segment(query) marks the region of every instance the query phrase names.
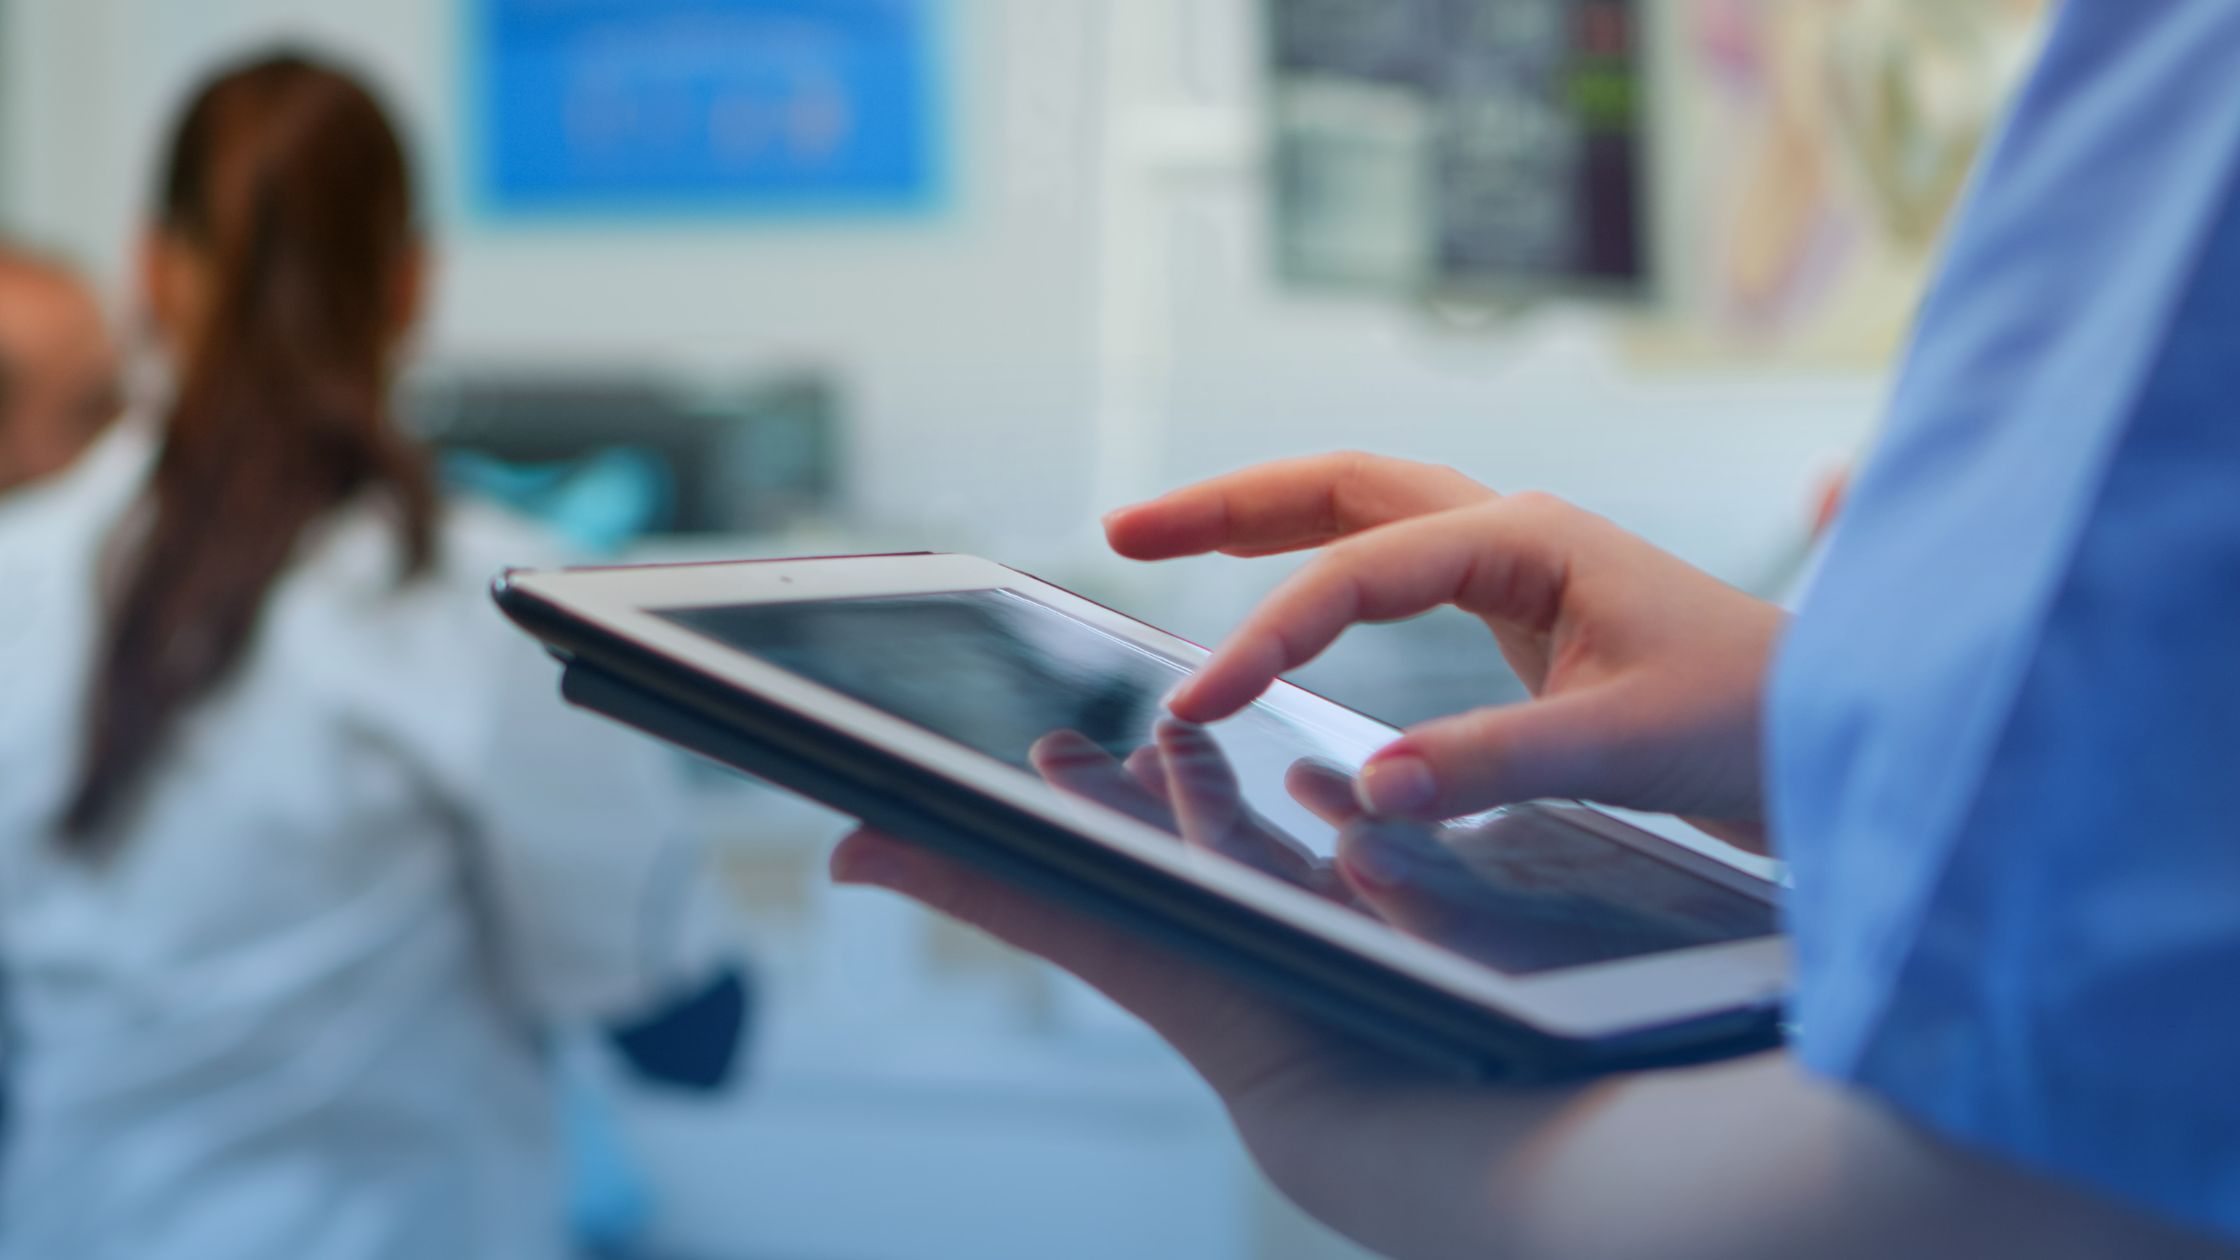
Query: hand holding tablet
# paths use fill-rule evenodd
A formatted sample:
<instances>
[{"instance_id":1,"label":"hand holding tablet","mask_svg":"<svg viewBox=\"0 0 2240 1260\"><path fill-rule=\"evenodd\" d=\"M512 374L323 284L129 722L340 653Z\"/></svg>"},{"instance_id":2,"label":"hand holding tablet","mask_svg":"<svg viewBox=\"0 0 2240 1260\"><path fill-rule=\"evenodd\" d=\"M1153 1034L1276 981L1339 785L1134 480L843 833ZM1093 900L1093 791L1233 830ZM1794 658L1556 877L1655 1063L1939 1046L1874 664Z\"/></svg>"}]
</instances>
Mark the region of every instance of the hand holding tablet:
<instances>
[{"instance_id":1,"label":"hand holding tablet","mask_svg":"<svg viewBox=\"0 0 2240 1260\"><path fill-rule=\"evenodd\" d=\"M1580 805L1544 801L1437 827L1433 808L1413 828L1364 816L1380 771L1401 758L1440 759L1443 801L1484 800L1500 785L1595 784L1593 777L1551 778L1523 745L1491 739L1494 774L1449 731L1402 733L1272 678L1360 617L1399 616L1451 597L1482 613L1547 701L1471 719L1527 733L1534 711L1571 721L1572 750L1589 746L1583 715L1616 717L1582 763L1619 776L1667 766L1683 739L1691 669L1660 672L1640 627L1580 621L1601 597L1636 619L1679 598L1747 606L1736 641L1766 641L1758 606L1684 568L1613 586L1589 574L1594 547L1636 560L1598 520L1558 521L1535 500L1496 500L1437 469L1344 459L1259 470L1114 518L1115 542L1138 555L1215 547L1263 552L1368 526L1296 578L1263 609L1209 665L1204 650L1022 574L964 556L906 556L510 575L498 593L508 611L567 659L570 698L855 814L882 830L961 860L945 888L992 876L1159 942L1359 1037L1471 1076L1555 1077L1715 1056L1772 1044L1787 968L1767 884L1698 852ZM1655 776L1612 795L1629 803L1713 805L1723 797ZM911 865L861 838L837 862L860 879ZM1474 534L1510 549L1503 564L1455 564L1459 539ZM1409 568L1379 540L1405 534L1433 560ZM1211 724L1176 722L1160 703L1186 681L1174 706ZM1733 723L1730 705L1695 733Z\"/></svg>"}]
</instances>

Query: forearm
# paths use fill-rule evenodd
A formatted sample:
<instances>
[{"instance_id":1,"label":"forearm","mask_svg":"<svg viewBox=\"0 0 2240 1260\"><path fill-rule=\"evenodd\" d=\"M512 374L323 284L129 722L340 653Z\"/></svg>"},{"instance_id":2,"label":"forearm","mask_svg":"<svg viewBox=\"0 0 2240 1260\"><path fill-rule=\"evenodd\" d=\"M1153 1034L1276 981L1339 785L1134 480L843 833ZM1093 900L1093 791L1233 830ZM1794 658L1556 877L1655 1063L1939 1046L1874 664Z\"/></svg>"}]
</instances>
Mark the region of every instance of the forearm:
<instances>
[{"instance_id":1,"label":"forearm","mask_svg":"<svg viewBox=\"0 0 2240 1260\"><path fill-rule=\"evenodd\" d=\"M1459 1086L1419 1075L1303 1021L1216 974L1124 932L1026 895L951 861L869 833L858 833L834 855L836 877L902 891L1069 969L1158 1030L1226 1101L1246 1142L1275 1182L1310 1214L1380 1252L1407 1260L1794 1260L1975 1260L1979 1257L2232 1256L2230 1252L1949 1148L1864 1100L1801 1076L1785 1054L1544 1091Z\"/></svg>"},{"instance_id":2,"label":"forearm","mask_svg":"<svg viewBox=\"0 0 2240 1260\"><path fill-rule=\"evenodd\" d=\"M1361 1161L1298 1155L1270 1166L1279 1181L1333 1224L1374 1249L1410 1260L1499 1257L1505 1260L1824 1260L1963 1257L2231 1256L2225 1249L2183 1238L2117 1209L1955 1151L1867 1103L1802 1076L1784 1054L1734 1064L1639 1076L1568 1090L1461 1092L1444 1087L1377 1088L1333 1105L1359 1109L1349 1122L1326 1130L1353 1134L1368 1149L1407 1152L1364 1173Z\"/></svg>"}]
</instances>

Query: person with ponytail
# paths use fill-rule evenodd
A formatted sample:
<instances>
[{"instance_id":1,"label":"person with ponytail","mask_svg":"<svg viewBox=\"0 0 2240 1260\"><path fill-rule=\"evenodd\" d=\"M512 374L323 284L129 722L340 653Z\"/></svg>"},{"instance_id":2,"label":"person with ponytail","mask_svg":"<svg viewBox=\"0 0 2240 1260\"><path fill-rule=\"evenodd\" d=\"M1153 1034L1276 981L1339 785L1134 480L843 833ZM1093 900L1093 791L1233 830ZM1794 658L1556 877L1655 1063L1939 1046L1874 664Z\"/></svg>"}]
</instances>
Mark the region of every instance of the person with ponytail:
<instances>
[{"instance_id":1,"label":"person with ponytail","mask_svg":"<svg viewBox=\"0 0 2240 1260\"><path fill-rule=\"evenodd\" d=\"M683 848L671 764L646 744L560 708L547 664L488 610L484 585L504 565L555 559L533 531L488 509L443 500L426 455L396 424L390 387L422 306L428 268L406 150L377 99L346 71L291 53L232 67L197 93L173 134L142 253L141 286L171 375L165 404L126 421L0 529L9 616L0 619L0 947L14 1047L7 1157L0 1169L0 1256L549 1257L564 1253L547 1048L556 1029L633 1020L731 964L723 917Z\"/></svg>"}]
</instances>

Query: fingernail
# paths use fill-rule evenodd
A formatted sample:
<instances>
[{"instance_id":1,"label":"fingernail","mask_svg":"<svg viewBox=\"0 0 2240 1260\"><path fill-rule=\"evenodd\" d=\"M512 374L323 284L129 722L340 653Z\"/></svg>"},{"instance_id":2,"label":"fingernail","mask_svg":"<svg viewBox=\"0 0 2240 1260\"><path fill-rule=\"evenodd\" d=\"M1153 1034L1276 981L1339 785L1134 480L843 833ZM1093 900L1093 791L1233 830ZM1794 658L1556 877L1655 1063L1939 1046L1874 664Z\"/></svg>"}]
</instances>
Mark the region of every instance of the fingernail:
<instances>
[{"instance_id":1,"label":"fingernail","mask_svg":"<svg viewBox=\"0 0 2240 1260\"><path fill-rule=\"evenodd\" d=\"M1416 813L1430 806L1436 798L1437 786L1431 770L1426 762L1415 756L1401 755L1370 763L1363 771L1357 783L1357 796L1363 808L1374 815L1404 815Z\"/></svg>"},{"instance_id":2,"label":"fingernail","mask_svg":"<svg viewBox=\"0 0 2240 1260\"><path fill-rule=\"evenodd\" d=\"M1194 676L1186 679L1167 692L1160 705L1170 712L1177 712L1177 706L1187 701L1196 681Z\"/></svg>"}]
</instances>

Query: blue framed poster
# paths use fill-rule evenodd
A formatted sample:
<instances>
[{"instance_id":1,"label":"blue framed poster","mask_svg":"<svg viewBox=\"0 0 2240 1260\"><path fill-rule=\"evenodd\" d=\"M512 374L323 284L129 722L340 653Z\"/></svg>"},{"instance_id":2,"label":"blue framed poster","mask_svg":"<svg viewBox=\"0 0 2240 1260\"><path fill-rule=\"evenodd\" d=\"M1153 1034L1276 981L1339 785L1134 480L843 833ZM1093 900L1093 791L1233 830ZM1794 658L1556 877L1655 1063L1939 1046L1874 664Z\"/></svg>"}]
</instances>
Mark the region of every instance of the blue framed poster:
<instances>
[{"instance_id":1,"label":"blue framed poster","mask_svg":"<svg viewBox=\"0 0 2240 1260\"><path fill-rule=\"evenodd\" d=\"M946 187L946 123L941 77L943 0L471 0L470 97L477 106L470 178L480 210L496 216L918 214L939 207Z\"/></svg>"}]
</instances>

